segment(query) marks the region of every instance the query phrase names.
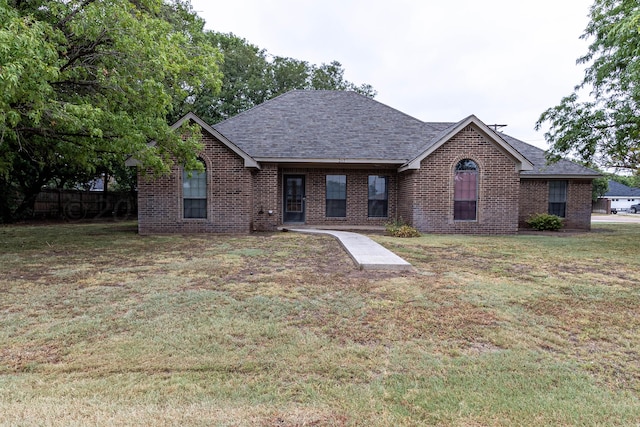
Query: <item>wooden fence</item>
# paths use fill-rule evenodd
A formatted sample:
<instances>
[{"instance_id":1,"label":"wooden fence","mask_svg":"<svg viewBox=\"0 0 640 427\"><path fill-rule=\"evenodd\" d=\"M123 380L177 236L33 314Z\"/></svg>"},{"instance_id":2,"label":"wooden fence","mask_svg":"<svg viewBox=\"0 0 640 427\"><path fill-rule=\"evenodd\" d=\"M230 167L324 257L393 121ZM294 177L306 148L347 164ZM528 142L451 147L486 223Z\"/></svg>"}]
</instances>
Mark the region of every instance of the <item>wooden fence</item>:
<instances>
[{"instance_id":1,"label":"wooden fence","mask_svg":"<svg viewBox=\"0 0 640 427\"><path fill-rule=\"evenodd\" d=\"M120 218L135 218L137 214L137 194L114 192L94 192L74 190L43 189L37 197L34 208L34 218L64 218L70 220Z\"/></svg>"},{"instance_id":2,"label":"wooden fence","mask_svg":"<svg viewBox=\"0 0 640 427\"><path fill-rule=\"evenodd\" d=\"M593 202L592 207L592 212L595 213L603 213L610 214L611 212L611 200L609 199L604 198L600 198L595 202Z\"/></svg>"}]
</instances>

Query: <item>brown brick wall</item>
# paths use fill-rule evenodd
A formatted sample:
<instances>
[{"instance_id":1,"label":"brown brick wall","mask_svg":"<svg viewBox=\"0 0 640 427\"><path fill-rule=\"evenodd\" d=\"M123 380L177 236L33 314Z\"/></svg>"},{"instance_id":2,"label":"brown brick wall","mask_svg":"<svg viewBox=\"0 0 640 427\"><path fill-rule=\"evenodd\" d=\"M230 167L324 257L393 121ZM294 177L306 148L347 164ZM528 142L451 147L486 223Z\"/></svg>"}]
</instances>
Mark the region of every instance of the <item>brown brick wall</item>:
<instances>
[{"instance_id":1,"label":"brown brick wall","mask_svg":"<svg viewBox=\"0 0 640 427\"><path fill-rule=\"evenodd\" d=\"M398 174L398 206L397 219L408 224L414 224L413 212L414 196L417 193L414 188L417 181L418 172L411 170Z\"/></svg>"},{"instance_id":2,"label":"brown brick wall","mask_svg":"<svg viewBox=\"0 0 640 427\"><path fill-rule=\"evenodd\" d=\"M424 160L419 170L406 172L401 175L399 197L400 203L399 214L422 232L474 234L510 234L518 231L519 175L515 168L515 162L473 126L469 126L460 132ZM479 170L478 212L476 221L453 221L453 210L454 168L461 159L471 159L477 163Z\"/></svg>"},{"instance_id":3,"label":"brown brick wall","mask_svg":"<svg viewBox=\"0 0 640 427\"><path fill-rule=\"evenodd\" d=\"M591 230L591 207L592 181L581 179L568 179L567 196L566 216L563 228L570 229ZM543 213L548 213L549 180L543 179L531 179L523 178L521 181L520 204L519 223L520 227L527 228L526 220L534 214Z\"/></svg>"},{"instance_id":4,"label":"brown brick wall","mask_svg":"<svg viewBox=\"0 0 640 427\"><path fill-rule=\"evenodd\" d=\"M282 197L283 175L305 175L306 187L306 224L311 225L369 225L376 226L383 225L396 215L397 193L397 175L395 169L335 169L325 168L321 169L311 168L288 168L280 170L278 183L279 213L278 219L282 223ZM347 175L347 218L326 218L326 175ZM368 175L388 176L388 218L368 218Z\"/></svg>"},{"instance_id":5,"label":"brown brick wall","mask_svg":"<svg viewBox=\"0 0 640 427\"><path fill-rule=\"evenodd\" d=\"M281 209L282 203L278 197L278 181L279 177L277 164L262 164L259 171L254 172L253 179L254 202L253 211L253 231L275 231L281 220Z\"/></svg>"},{"instance_id":6,"label":"brown brick wall","mask_svg":"<svg viewBox=\"0 0 640 427\"><path fill-rule=\"evenodd\" d=\"M182 190L182 168L177 165L172 168L171 174L155 179L140 177L138 185L139 208L138 213L139 234L162 233L227 232L238 233L248 233L251 229L251 208L253 200L253 181L251 171L244 167L244 161L212 136L204 132L203 141L205 148L200 157L204 160L207 171L207 219L183 219Z\"/></svg>"},{"instance_id":7,"label":"brown brick wall","mask_svg":"<svg viewBox=\"0 0 640 427\"><path fill-rule=\"evenodd\" d=\"M521 186L519 208L519 226L523 228L527 227L526 221L531 215L539 213L548 213L548 181L544 179L521 179Z\"/></svg>"},{"instance_id":8,"label":"brown brick wall","mask_svg":"<svg viewBox=\"0 0 640 427\"><path fill-rule=\"evenodd\" d=\"M565 223L565 228L570 229L576 229L591 230L592 187L592 180L576 180L569 180L568 192L567 217Z\"/></svg>"},{"instance_id":9,"label":"brown brick wall","mask_svg":"<svg viewBox=\"0 0 640 427\"><path fill-rule=\"evenodd\" d=\"M207 167L208 198L206 219L184 219L182 203L182 169L177 165L170 175L154 179L140 177L138 185L138 207L139 229L140 234L161 233L225 232L244 233L252 231L273 231L282 221L282 210L283 175L288 174L300 174L306 177L306 225L384 225L387 221L398 218L415 226L423 232L444 233L501 234L515 233L532 213L548 212L548 180L521 179L515 169L514 160L504 153L474 126L469 126L425 159L419 170L396 173L395 169L315 168L281 168L274 164L262 164L260 170L252 170L245 167L242 159L209 134L204 135L205 150L200 154ZM453 221L453 189L454 168L458 161L466 158L474 160L479 166L479 189L477 221ZM569 180L566 228L577 229L590 229L591 200L591 180ZM342 174L347 176L347 218L326 218L326 178L327 174ZM388 175L388 218L368 218L368 179L369 175Z\"/></svg>"}]
</instances>

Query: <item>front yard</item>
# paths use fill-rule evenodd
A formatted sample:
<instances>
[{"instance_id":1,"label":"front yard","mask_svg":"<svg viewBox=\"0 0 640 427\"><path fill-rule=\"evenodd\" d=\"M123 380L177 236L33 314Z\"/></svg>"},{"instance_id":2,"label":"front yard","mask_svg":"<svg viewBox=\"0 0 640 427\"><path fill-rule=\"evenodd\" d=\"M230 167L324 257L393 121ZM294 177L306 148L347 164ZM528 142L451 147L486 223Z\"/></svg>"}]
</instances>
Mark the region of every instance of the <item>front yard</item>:
<instances>
[{"instance_id":1,"label":"front yard","mask_svg":"<svg viewBox=\"0 0 640 427\"><path fill-rule=\"evenodd\" d=\"M416 266L415 273L360 272L331 237L288 233L229 236L202 235L140 237L133 222L0 227L0 425L205 425L238 426L366 425L371 426L424 425L461 426L636 425L640 419L640 224L595 225L593 233L525 235L500 237L427 235L413 240L371 236Z\"/></svg>"}]
</instances>

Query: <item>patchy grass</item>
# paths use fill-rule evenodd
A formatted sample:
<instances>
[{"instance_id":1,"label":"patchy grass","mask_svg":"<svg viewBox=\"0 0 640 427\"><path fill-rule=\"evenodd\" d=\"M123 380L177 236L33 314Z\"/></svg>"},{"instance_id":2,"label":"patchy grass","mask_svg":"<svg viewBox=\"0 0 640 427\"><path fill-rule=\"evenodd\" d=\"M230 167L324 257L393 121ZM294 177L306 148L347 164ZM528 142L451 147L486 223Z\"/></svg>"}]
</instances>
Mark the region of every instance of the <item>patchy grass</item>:
<instances>
[{"instance_id":1,"label":"patchy grass","mask_svg":"<svg viewBox=\"0 0 640 427\"><path fill-rule=\"evenodd\" d=\"M428 235L408 240L376 235L371 236L412 263L417 271L399 274L358 271L336 241L326 236L287 233L240 236L137 236L134 223L0 227L0 425L188 425L255 426L350 425L535 426L558 425L637 425L640 415L640 258L637 251L640 229L637 225L603 225L587 234L546 234L497 237Z\"/></svg>"}]
</instances>

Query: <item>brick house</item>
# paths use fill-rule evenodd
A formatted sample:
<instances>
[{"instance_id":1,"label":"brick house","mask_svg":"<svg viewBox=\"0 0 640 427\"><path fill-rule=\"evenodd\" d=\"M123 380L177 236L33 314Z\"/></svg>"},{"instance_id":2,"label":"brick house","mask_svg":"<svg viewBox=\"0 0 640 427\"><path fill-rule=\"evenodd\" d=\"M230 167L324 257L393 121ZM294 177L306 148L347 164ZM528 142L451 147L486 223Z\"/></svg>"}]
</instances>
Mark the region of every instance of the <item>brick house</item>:
<instances>
[{"instance_id":1,"label":"brick house","mask_svg":"<svg viewBox=\"0 0 640 427\"><path fill-rule=\"evenodd\" d=\"M150 181L141 178L138 185L139 232L143 234L185 232L229 232L274 231L279 225L300 224L320 226L378 226L398 218L424 232L443 233L504 234L516 233L532 213L550 212L565 217L566 228L590 230L591 184L597 173L572 162L563 160L546 166L544 151L492 129L472 115L456 123L430 123L421 121L371 99L352 92L334 91L291 91L211 127L192 113L175 123L175 129L189 119L202 127L204 149L200 154L205 173L190 173L176 165L170 175Z\"/></svg>"}]
</instances>

